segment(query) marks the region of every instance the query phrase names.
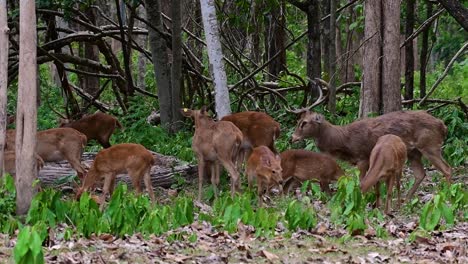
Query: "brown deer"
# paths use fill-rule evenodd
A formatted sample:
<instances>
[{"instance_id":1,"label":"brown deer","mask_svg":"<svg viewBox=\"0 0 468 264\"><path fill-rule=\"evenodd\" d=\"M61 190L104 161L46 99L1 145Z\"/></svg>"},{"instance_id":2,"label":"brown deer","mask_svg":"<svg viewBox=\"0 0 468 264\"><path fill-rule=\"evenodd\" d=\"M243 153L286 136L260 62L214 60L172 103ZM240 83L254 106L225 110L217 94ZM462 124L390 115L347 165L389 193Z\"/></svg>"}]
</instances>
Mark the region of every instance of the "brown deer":
<instances>
[{"instance_id":1,"label":"brown deer","mask_svg":"<svg viewBox=\"0 0 468 264\"><path fill-rule=\"evenodd\" d=\"M155 159L151 153L146 148L139 144L125 143L122 144L118 144L98 152L93 163L86 176L81 187L77 193L77 198L79 198L83 192L87 191L94 187L97 181L104 180L103 192L100 199L101 209L103 207L107 193L112 195L114 188L116 175L127 172L137 193L141 194L141 180L143 179L148 193L152 201L155 202L155 194L154 196L150 175L151 166L155 164Z\"/></svg>"},{"instance_id":2,"label":"brown deer","mask_svg":"<svg viewBox=\"0 0 468 264\"><path fill-rule=\"evenodd\" d=\"M398 199L397 202L398 209L401 203L400 198L400 181L403 169L407 156L407 151L405 143L397 136L389 134L380 137L378 140L370 155L370 166L366 175L361 179L360 183L361 191L366 192L373 186L375 185L376 195L376 207L379 207L380 199L379 181L386 179L387 194L385 208L385 213L388 214L390 205L392 198L393 187L396 185Z\"/></svg>"},{"instance_id":3,"label":"brown deer","mask_svg":"<svg viewBox=\"0 0 468 264\"><path fill-rule=\"evenodd\" d=\"M274 144L275 140L280 136L280 124L267 114L262 112L247 111L245 112L240 112L225 116L220 120L225 121L230 121L242 131L243 136L242 153L239 158L241 162L248 158L253 148L264 145L268 147L272 152L277 153Z\"/></svg>"},{"instance_id":4,"label":"brown deer","mask_svg":"<svg viewBox=\"0 0 468 264\"><path fill-rule=\"evenodd\" d=\"M116 127L121 129L123 128L119 121L114 117L110 115L100 112L99 112L86 116L76 121L71 122L67 119L60 119L60 127L68 127L73 128L77 130L86 135L88 141L93 139L98 141L105 149L111 146L109 140Z\"/></svg>"},{"instance_id":5,"label":"brown deer","mask_svg":"<svg viewBox=\"0 0 468 264\"><path fill-rule=\"evenodd\" d=\"M181 109L182 116L194 118L195 126L195 130L192 144L192 148L196 155L198 160L198 174L199 178L198 187L198 200L201 200L202 187L205 165L211 169L211 180L215 194L217 198L217 186L219 183L219 162L226 169L231 177L231 195L233 196L238 185L239 177L239 173L236 169L236 164L241 146L242 140L242 133L233 123L226 121L214 122L208 115L206 107L203 107L199 110L192 110L185 108Z\"/></svg>"},{"instance_id":6,"label":"brown deer","mask_svg":"<svg viewBox=\"0 0 468 264\"><path fill-rule=\"evenodd\" d=\"M16 173L16 158L15 151L11 150L9 150L4 152L4 171L12 175L13 177ZM37 153L35 154L37 171L39 174L40 169L42 169L44 165L44 161ZM1 171L0 174L2 173Z\"/></svg>"},{"instance_id":7,"label":"brown deer","mask_svg":"<svg viewBox=\"0 0 468 264\"><path fill-rule=\"evenodd\" d=\"M281 193L282 191L283 180L282 173L281 160L279 155L273 153L268 147L264 146L261 146L254 148L247 162L246 170L246 174L248 179L248 185L251 189L253 182L255 178L257 182L258 204L262 206L263 200L262 198L264 191L269 192L270 186L275 185L279 185Z\"/></svg>"},{"instance_id":8,"label":"brown deer","mask_svg":"<svg viewBox=\"0 0 468 264\"><path fill-rule=\"evenodd\" d=\"M283 179L285 183L284 189L288 193L292 183L296 182L300 183L309 180L315 179L319 180L322 191L330 193L329 184L333 181L337 181L340 176L344 175L343 171L335 160L330 155L303 150L288 150L280 153L281 161L281 166L283 169Z\"/></svg>"},{"instance_id":9,"label":"brown deer","mask_svg":"<svg viewBox=\"0 0 468 264\"><path fill-rule=\"evenodd\" d=\"M70 128L55 128L42 131L38 131L36 135L37 140L36 151L39 156L46 162L54 162L63 160L67 160L70 164L77 172L78 177L82 180L85 172L85 169L81 163L81 156L88 140L85 135L74 129ZM15 130L7 130L6 150L15 150Z\"/></svg>"},{"instance_id":10,"label":"brown deer","mask_svg":"<svg viewBox=\"0 0 468 264\"><path fill-rule=\"evenodd\" d=\"M317 146L321 151L358 166L362 178L368 170L370 154L379 137L389 133L399 136L407 146L408 156L416 181L408 193L407 199L411 198L425 176L424 168L421 160L422 154L444 175L449 183L451 179L451 168L442 157L441 148L447 133L447 129L443 122L424 111L399 111L385 114L379 117L362 119L345 126L335 126L328 122L321 114L305 111L301 115L292 138L292 142L308 138L314 138Z\"/></svg>"}]
</instances>

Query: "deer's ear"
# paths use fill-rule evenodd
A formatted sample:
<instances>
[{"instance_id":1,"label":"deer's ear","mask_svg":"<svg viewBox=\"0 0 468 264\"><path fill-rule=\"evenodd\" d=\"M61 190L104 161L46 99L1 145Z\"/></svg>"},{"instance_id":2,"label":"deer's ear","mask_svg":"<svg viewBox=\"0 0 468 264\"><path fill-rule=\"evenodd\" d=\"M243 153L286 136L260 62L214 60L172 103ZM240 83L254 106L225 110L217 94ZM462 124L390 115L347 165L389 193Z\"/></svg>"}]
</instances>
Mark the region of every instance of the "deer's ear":
<instances>
[{"instance_id":1,"label":"deer's ear","mask_svg":"<svg viewBox=\"0 0 468 264\"><path fill-rule=\"evenodd\" d=\"M313 119L314 122L321 124L324 120L324 116L320 114L315 113Z\"/></svg>"},{"instance_id":2,"label":"deer's ear","mask_svg":"<svg viewBox=\"0 0 468 264\"><path fill-rule=\"evenodd\" d=\"M187 117L191 117L192 115L192 110L187 108L181 108L180 111L183 116Z\"/></svg>"},{"instance_id":3,"label":"deer's ear","mask_svg":"<svg viewBox=\"0 0 468 264\"><path fill-rule=\"evenodd\" d=\"M270 159L264 156L262 156L261 159L262 164L266 165L266 166L270 167L271 165Z\"/></svg>"},{"instance_id":4,"label":"deer's ear","mask_svg":"<svg viewBox=\"0 0 468 264\"><path fill-rule=\"evenodd\" d=\"M205 106L202 106L200 110L201 114L205 115L207 112L207 106L203 105Z\"/></svg>"},{"instance_id":5,"label":"deer's ear","mask_svg":"<svg viewBox=\"0 0 468 264\"><path fill-rule=\"evenodd\" d=\"M69 123L69 119L59 118L59 123L60 127L63 127L64 125Z\"/></svg>"}]
</instances>

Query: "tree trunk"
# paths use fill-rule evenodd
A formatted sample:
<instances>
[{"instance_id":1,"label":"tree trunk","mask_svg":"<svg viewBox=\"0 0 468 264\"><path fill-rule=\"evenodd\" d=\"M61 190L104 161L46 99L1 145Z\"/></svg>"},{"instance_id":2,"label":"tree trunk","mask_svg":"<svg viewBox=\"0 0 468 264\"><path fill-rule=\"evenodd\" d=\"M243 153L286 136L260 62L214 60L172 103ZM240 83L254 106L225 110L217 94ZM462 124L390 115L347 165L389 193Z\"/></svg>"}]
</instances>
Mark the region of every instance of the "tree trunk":
<instances>
[{"instance_id":1,"label":"tree trunk","mask_svg":"<svg viewBox=\"0 0 468 264\"><path fill-rule=\"evenodd\" d=\"M35 155L36 149L37 109L36 100L37 94L37 47L35 2L32 0L24 0L20 2L20 36L19 69L18 94L16 129L16 188L17 192L16 199L16 211L18 215L23 215L28 212L32 198L36 192L36 188L33 187L33 183L37 176L37 171Z\"/></svg>"},{"instance_id":2,"label":"tree trunk","mask_svg":"<svg viewBox=\"0 0 468 264\"><path fill-rule=\"evenodd\" d=\"M99 90L99 77L89 76L83 76L82 85L82 89L91 95L96 95ZM84 45L84 58L99 62L99 50L97 46L93 43L85 42ZM88 18L93 25L96 25L96 9L92 8L88 8L85 13ZM93 70L87 67L83 67L85 71L93 72Z\"/></svg>"},{"instance_id":3,"label":"tree trunk","mask_svg":"<svg viewBox=\"0 0 468 264\"><path fill-rule=\"evenodd\" d=\"M400 0L384 0L382 5L383 15L383 48L382 50L383 60L381 89L382 93L382 107L383 113L387 113L395 111L401 110L401 99L400 76Z\"/></svg>"},{"instance_id":4,"label":"tree trunk","mask_svg":"<svg viewBox=\"0 0 468 264\"><path fill-rule=\"evenodd\" d=\"M223 62L223 55L220 41L218 24L214 0L200 0L203 23L204 28L209 61L210 61L210 68L215 88L215 106L218 120L222 118L222 117L231 114L229 92L227 86L227 79Z\"/></svg>"},{"instance_id":5,"label":"tree trunk","mask_svg":"<svg viewBox=\"0 0 468 264\"><path fill-rule=\"evenodd\" d=\"M281 53L268 65L268 72L274 76L278 76L281 71L283 71L286 64L286 52L284 48L285 42L285 10L284 1L280 0L282 1L278 1L278 6L271 9L271 13L267 16L267 20L266 27L267 27L265 39L266 38L265 43L267 47L267 57L265 61L269 60L279 52ZM267 79L271 79L270 77Z\"/></svg>"},{"instance_id":6,"label":"tree trunk","mask_svg":"<svg viewBox=\"0 0 468 264\"><path fill-rule=\"evenodd\" d=\"M466 30L464 31L468 31L468 8L465 8L460 0L438 0L444 7L449 13L452 17L454 17L457 22Z\"/></svg>"},{"instance_id":7,"label":"tree trunk","mask_svg":"<svg viewBox=\"0 0 468 264\"><path fill-rule=\"evenodd\" d=\"M124 13L125 9L125 4L120 5L120 0L115 0L116 5L117 17L119 22L121 42L125 74L127 86L126 91L124 95L124 101L127 102L127 96L133 96L134 93L133 80L131 72L131 64L130 55L128 51L127 45L131 45L131 38L126 39L123 27L126 25L126 17Z\"/></svg>"},{"instance_id":8,"label":"tree trunk","mask_svg":"<svg viewBox=\"0 0 468 264\"><path fill-rule=\"evenodd\" d=\"M363 77L360 98L360 104L359 117L366 117L372 113L379 113L381 97L380 91L381 81L380 83L381 77L381 38L381 0L369 0L364 3L365 7L364 11L365 15L364 49L363 64Z\"/></svg>"},{"instance_id":9,"label":"tree trunk","mask_svg":"<svg viewBox=\"0 0 468 264\"><path fill-rule=\"evenodd\" d=\"M410 41L405 47L405 100L409 100L413 99L414 81L414 67L415 69L414 60L414 55L413 53L414 49L413 41ZM414 25L415 19L415 15L414 11L415 7L415 0L407 0L406 12L406 16L405 37L408 38L413 32ZM408 104L408 108L412 108L412 104Z\"/></svg>"},{"instance_id":10,"label":"tree trunk","mask_svg":"<svg viewBox=\"0 0 468 264\"><path fill-rule=\"evenodd\" d=\"M181 1L171 1L172 25L172 60L171 79L172 89L171 102L172 114L171 127L170 131L173 132L180 130L181 126L182 115L180 114L181 102L181 86L183 85L182 78L182 25L181 27L182 19L182 14Z\"/></svg>"},{"instance_id":11,"label":"tree trunk","mask_svg":"<svg viewBox=\"0 0 468 264\"><path fill-rule=\"evenodd\" d=\"M149 37L149 43L152 55L157 88L161 119L161 125L167 129L172 119L171 102L171 84L170 80L171 74L169 66L169 61L167 48L165 39L163 34L164 30L159 0L145 0L146 16L150 24L158 30L154 30L150 27L148 27Z\"/></svg>"},{"instance_id":12,"label":"tree trunk","mask_svg":"<svg viewBox=\"0 0 468 264\"><path fill-rule=\"evenodd\" d=\"M321 43L321 51L323 56L324 76L323 76L325 80L330 80L331 74L329 71L330 69L330 53L329 55L330 50L329 48L331 44L330 33L330 15L328 18L321 22L321 32L322 36ZM322 0L321 3L321 17L324 17L330 14L330 4L331 0Z\"/></svg>"},{"instance_id":13,"label":"tree trunk","mask_svg":"<svg viewBox=\"0 0 468 264\"><path fill-rule=\"evenodd\" d=\"M307 61L307 74L310 80L321 77L321 49L320 42L321 44L320 27L320 5L318 0L309 0L307 8L308 34ZM313 84L312 83L311 92L311 101L314 101L318 95L318 91L319 87Z\"/></svg>"},{"instance_id":14,"label":"tree trunk","mask_svg":"<svg viewBox=\"0 0 468 264\"><path fill-rule=\"evenodd\" d=\"M429 38L430 30L431 26L428 26L422 33L422 40L420 58L420 98L423 98L426 94L426 73L428 60ZM426 19L430 18L432 16L432 12L433 6L431 2L427 1L426 4Z\"/></svg>"},{"instance_id":15,"label":"tree trunk","mask_svg":"<svg viewBox=\"0 0 468 264\"><path fill-rule=\"evenodd\" d=\"M3 174L4 148L6 139L7 113L7 92L8 70L9 31L7 20L7 7L6 0L0 0L0 178Z\"/></svg>"},{"instance_id":16,"label":"tree trunk","mask_svg":"<svg viewBox=\"0 0 468 264\"><path fill-rule=\"evenodd\" d=\"M337 0L330 0L330 18L329 22L330 36L330 45L328 46L329 54L329 70L330 79L328 103L328 108L331 113L335 115L336 107L336 81L337 77L336 68L336 12Z\"/></svg>"}]
</instances>

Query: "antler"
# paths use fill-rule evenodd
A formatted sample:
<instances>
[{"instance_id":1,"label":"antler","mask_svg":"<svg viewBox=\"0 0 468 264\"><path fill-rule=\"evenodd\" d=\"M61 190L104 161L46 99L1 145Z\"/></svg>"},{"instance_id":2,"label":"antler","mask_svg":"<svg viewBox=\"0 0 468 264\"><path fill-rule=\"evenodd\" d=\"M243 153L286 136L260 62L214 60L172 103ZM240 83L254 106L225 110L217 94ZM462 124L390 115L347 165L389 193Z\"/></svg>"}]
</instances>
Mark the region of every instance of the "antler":
<instances>
[{"instance_id":1,"label":"antler","mask_svg":"<svg viewBox=\"0 0 468 264\"><path fill-rule=\"evenodd\" d=\"M326 98L327 97L323 95L323 91L320 87L321 84L322 85L328 86L328 82L327 84L324 80L317 78L313 79L315 80L310 80L308 81L313 82L318 81L319 85L316 85L317 88L319 93L319 96L317 100L309 106L298 109L292 109L286 106L286 111L297 115L302 113L308 111L314 107L324 102Z\"/></svg>"}]
</instances>

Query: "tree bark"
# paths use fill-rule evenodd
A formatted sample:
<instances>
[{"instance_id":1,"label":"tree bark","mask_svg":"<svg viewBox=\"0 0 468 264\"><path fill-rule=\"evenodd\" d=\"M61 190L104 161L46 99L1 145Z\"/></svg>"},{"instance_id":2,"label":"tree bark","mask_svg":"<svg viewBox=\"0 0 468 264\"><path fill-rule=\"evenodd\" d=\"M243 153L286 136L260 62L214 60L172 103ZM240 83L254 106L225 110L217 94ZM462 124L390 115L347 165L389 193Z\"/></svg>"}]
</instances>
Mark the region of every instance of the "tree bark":
<instances>
[{"instance_id":1,"label":"tree bark","mask_svg":"<svg viewBox=\"0 0 468 264\"><path fill-rule=\"evenodd\" d=\"M337 0L330 0L330 18L329 22L330 34L330 45L328 46L329 52L329 69L328 69L330 77L329 87L328 108L331 113L335 115L336 109L336 81L337 77L336 68L336 12Z\"/></svg>"},{"instance_id":2,"label":"tree bark","mask_svg":"<svg viewBox=\"0 0 468 264\"><path fill-rule=\"evenodd\" d=\"M468 8L465 8L460 0L438 0L444 7L449 13L452 17L454 17L457 22L466 30L464 31L468 31Z\"/></svg>"},{"instance_id":3,"label":"tree bark","mask_svg":"<svg viewBox=\"0 0 468 264\"><path fill-rule=\"evenodd\" d=\"M125 103L127 101L126 96L133 96L134 94L133 80L131 72L131 64L130 55L128 51L127 45L131 45L130 42L130 38L126 39L123 27L124 27L124 20L126 23L126 18L123 14L121 8L125 11L125 5L120 5L120 0L115 0L116 6L117 16L119 23L122 49L124 65L125 75L126 79L127 87L124 99Z\"/></svg>"},{"instance_id":4,"label":"tree bark","mask_svg":"<svg viewBox=\"0 0 468 264\"><path fill-rule=\"evenodd\" d=\"M37 171L35 155L36 149L37 109L36 101L37 93L37 54L37 47L35 2L32 0L22 0L20 4L20 44L19 61L20 65L19 70L18 97L16 127L16 178L15 180L17 193L16 198L16 211L18 215L23 215L27 213L36 190L33 186L33 182L37 177Z\"/></svg>"},{"instance_id":5,"label":"tree bark","mask_svg":"<svg viewBox=\"0 0 468 264\"><path fill-rule=\"evenodd\" d=\"M384 0L382 3L384 30L383 35L383 47L382 51L383 55L382 80L381 88L382 94L382 107L383 113L387 113L395 111L401 110L400 66L400 0Z\"/></svg>"},{"instance_id":6,"label":"tree bark","mask_svg":"<svg viewBox=\"0 0 468 264\"><path fill-rule=\"evenodd\" d=\"M208 57L210 62L210 68L215 88L215 106L218 120L231 113L229 93L227 86L227 79L224 67L222 49L220 41L219 31L214 0L200 0L203 23L208 53Z\"/></svg>"},{"instance_id":7,"label":"tree bark","mask_svg":"<svg viewBox=\"0 0 468 264\"><path fill-rule=\"evenodd\" d=\"M159 0L144 0L145 4L147 19L149 22L156 30L148 26L149 38L149 43L151 51L154 68L156 83L158 91L158 96L161 118L161 125L167 129L172 119L171 102L171 82L170 80L171 74L169 66L169 61L167 48L165 39L163 35L164 30L161 13L161 8Z\"/></svg>"},{"instance_id":8,"label":"tree bark","mask_svg":"<svg viewBox=\"0 0 468 264\"><path fill-rule=\"evenodd\" d=\"M99 90L99 77L88 76L84 76L82 82L82 88L88 93L94 96ZM99 61L99 50L97 46L93 43L85 42L84 45L84 57L90 60ZM88 18L93 25L96 25L96 10L93 8L89 8L84 12ZM83 70L88 71L92 71L84 66Z\"/></svg>"},{"instance_id":9,"label":"tree bark","mask_svg":"<svg viewBox=\"0 0 468 264\"><path fill-rule=\"evenodd\" d=\"M405 100L409 100L413 99L414 81L414 67L415 69L414 60L414 52L413 54L414 48L413 41L410 41L405 47ZM405 34L406 38L412 35L415 21L415 0L407 0L406 13L406 17ZM412 104L408 104L408 108L412 108Z\"/></svg>"},{"instance_id":10,"label":"tree bark","mask_svg":"<svg viewBox=\"0 0 468 264\"><path fill-rule=\"evenodd\" d=\"M7 112L7 92L8 70L8 61L9 39L9 30L7 22L7 7L6 0L0 0L0 178L3 174L4 149L6 140Z\"/></svg>"},{"instance_id":11,"label":"tree bark","mask_svg":"<svg viewBox=\"0 0 468 264\"><path fill-rule=\"evenodd\" d=\"M427 26L422 33L422 40L420 58L420 98L423 98L426 94L426 73L428 61L429 38L430 30L430 26ZM433 6L431 2L427 1L426 4L426 17L427 19L431 17L432 16L432 12Z\"/></svg>"},{"instance_id":12,"label":"tree bark","mask_svg":"<svg viewBox=\"0 0 468 264\"><path fill-rule=\"evenodd\" d=\"M360 97L360 104L359 117L366 117L372 113L379 113L381 97L380 91L381 81L381 45L381 26L382 28L381 19L381 0L367 0L364 4L365 21L364 44L363 68L362 87Z\"/></svg>"},{"instance_id":13,"label":"tree bark","mask_svg":"<svg viewBox=\"0 0 468 264\"><path fill-rule=\"evenodd\" d=\"M281 71L283 71L286 64L286 52L284 48L285 42L285 10L284 1L280 0L277 7L271 9L271 13L267 16L266 31L265 41L267 48L267 57L265 61L267 61L274 56L279 52L280 53L273 62L268 65L268 72L274 76L278 76Z\"/></svg>"},{"instance_id":14,"label":"tree bark","mask_svg":"<svg viewBox=\"0 0 468 264\"><path fill-rule=\"evenodd\" d=\"M181 86L183 85L182 78L182 14L181 1L171 1L172 25L172 55L171 84L172 84L171 107L172 114L171 127L170 132L176 132L181 129L181 125L182 115L180 114L181 102Z\"/></svg>"},{"instance_id":15,"label":"tree bark","mask_svg":"<svg viewBox=\"0 0 468 264\"><path fill-rule=\"evenodd\" d=\"M321 44L320 27L320 5L318 0L308 0L307 12L308 30L307 64L307 74L309 79L313 80L321 77L321 49L320 42ZM312 84L311 88L311 102L315 100L316 97L318 97L318 89L320 89L316 84Z\"/></svg>"}]
</instances>

